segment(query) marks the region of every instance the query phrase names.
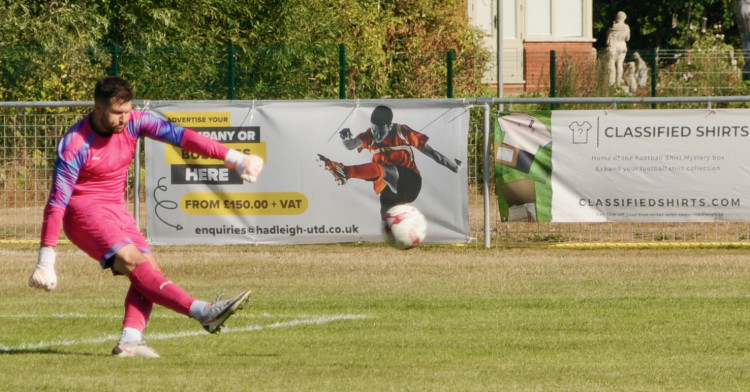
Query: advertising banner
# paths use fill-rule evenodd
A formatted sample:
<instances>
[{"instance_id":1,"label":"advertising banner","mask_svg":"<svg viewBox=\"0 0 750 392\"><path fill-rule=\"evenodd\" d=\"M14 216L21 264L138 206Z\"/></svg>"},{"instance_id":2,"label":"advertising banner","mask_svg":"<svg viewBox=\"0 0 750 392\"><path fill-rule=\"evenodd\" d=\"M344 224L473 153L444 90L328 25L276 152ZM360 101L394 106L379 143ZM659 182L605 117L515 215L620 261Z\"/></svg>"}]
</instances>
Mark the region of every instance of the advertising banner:
<instances>
[{"instance_id":1,"label":"advertising banner","mask_svg":"<svg viewBox=\"0 0 750 392\"><path fill-rule=\"evenodd\" d=\"M461 101L390 101L368 103L349 101L269 101L246 103L188 103L152 105L147 109L154 114L201 133L241 151L261 156L267 162L256 184L244 183L234 171L224 167L223 162L195 155L177 147L150 140L146 141L147 234L150 242L156 244L270 244L381 241L381 206L396 202L409 202L422 211L428 220L427 243L466 243L470 238L466 161L469 112ZM386 126L372 126L372 119Z\"/></svg>"},{"instance_id":2,"label":"advertising banner","mask_svg":"<svg viewBox=\"0 0 750 392\"><path fill-rule=\"evenodd\" d=\"M503 114L498 121L496 164L499 200L503 219L510 221L599 222L615 221L634 222L701 222L750 220L750 195L744 183L750 169L750 156L746 152L750 144L750 127L747 122L750 111L737 109L716 110L643 110L565 111Z\"/></svg>"}]
</instances>

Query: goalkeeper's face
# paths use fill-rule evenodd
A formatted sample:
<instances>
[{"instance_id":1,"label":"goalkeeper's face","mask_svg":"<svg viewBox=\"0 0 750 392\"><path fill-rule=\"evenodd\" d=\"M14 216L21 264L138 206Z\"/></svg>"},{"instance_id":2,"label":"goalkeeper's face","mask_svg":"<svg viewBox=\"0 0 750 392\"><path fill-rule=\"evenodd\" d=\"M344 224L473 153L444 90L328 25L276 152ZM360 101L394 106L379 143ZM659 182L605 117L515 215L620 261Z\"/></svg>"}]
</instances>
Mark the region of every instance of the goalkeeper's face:
<instances>
[{"instance_id":1,"label":"goalkeeper's face","mask_svg":"<svg viewBox=\"0 0 750 392\"><path fill-rule=\"evenodd\" d=\"M129 121L130 113L132 109L132 101L115 101L106 106L98 103L95 105L94 120L94 124L99 132L101 132L106 135L123 132L125 128L125 124Z\"/></svg>"}]
</instances>

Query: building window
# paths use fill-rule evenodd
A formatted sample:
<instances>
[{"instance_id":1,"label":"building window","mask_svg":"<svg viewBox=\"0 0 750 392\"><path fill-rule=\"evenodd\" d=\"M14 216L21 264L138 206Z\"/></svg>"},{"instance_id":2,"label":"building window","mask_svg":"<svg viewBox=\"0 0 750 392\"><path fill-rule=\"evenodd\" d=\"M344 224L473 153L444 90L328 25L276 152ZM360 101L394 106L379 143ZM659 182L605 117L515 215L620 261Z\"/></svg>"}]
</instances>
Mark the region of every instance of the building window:
<instances>
[{"instance_id":1,"label":"building window","mask_svg":"<svg viewBox=\"0 0 750 392\"><path fill-rule=\"evenodd\" d=\"M560 37L583 37L583 5L582 0L555 0L555 36Z\"/></svg>"},{"instance_id":2,"label":"building window","mask_svg":"<svg viewBox=\"0 0 750 392\"><path fill-rule=\"evenodd\" d=\"M491 36L494 34L494 15L492 7L492 0L476 0L469 3L470 11L470 17L473 21L474 25L480 29L485 33Z\"/></svg>"},{"instance_id":3,"label":"building window","mask_svg":"<svg viewBox=\"0 0 750 392\"><path fill-rule=\"evenodd\" d=\"M513 39L517 38L516 13L516 0L503 0L502 8L503 22L503 39Z\"/></svg>"},{"instance_id":4,"label":"building window","mask_svg":"<svg viewBox=\"0 0 750 392\"><path fill-rule=\"evenodd\" d=\"M526 3L527 11L526 9L527 17L527 34L530 36L551 36L551 0L527 0Z\"/></svg>"},{"instance_id":5,"label":"building window","mask_svg":"<svg viewBox=\"0 0 750 392\"><path fill-rule=\"evenodd\" d=\"M580 37L584 37L584 0L526 0L526 24L527 28L526 32L528 37L561 38Z\"/></svg>"}]
</instances>

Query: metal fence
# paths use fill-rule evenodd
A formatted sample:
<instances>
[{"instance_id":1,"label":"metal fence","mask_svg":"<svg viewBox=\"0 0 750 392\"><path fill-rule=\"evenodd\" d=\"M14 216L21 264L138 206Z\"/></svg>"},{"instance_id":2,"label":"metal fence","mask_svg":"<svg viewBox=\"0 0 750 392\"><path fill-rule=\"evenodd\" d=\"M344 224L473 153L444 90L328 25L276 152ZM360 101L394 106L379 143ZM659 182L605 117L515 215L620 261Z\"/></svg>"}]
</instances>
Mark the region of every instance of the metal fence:
<instances>
[{"instance_id":1,"label":"metal fence","mask_svg":"<svg viewBox=\"0 0 750 392\"><path fill-rule=\"evenodd\" d=\"M610 79L609 56L605 50L586 50L578 49L547 51L520 51L505 58L503 64L507 68L506 75L511 74L505 83L523 82L524 89L521 94L542 94L554 97L643 97L740 96L749 94L748 86L742 79L743 67L745 62L742 50L724 46L705 49L629 49L624 65L623 80L613 85Z\"/></svg>"},{"instance_id":2,"label":"metal fence","mask_svg":"<svg viewBox=\"0 0 750 392\"><path fill-rule=\"evenodd\" d=\"M50 190L57 144L61 136L94 107L92 102L0 102L0 202L4 206L0 211L0 243L19 242L38 242L40 233L44 207ZM471 200L472 206L471 211L472 232L481 233L485 231L475 226L485 224L482 187L483 179L482 155L487 136L482 106L474 109L471 117L481 119L472 122L470 142L468 173L472 191ZM130 169L127 201L139 222L142 231L146 231L145 191L140 177L135 175L145 165L142 154L137 154L140 158L134 161ZM142 107L145 102L136 100L133 105L137 108Z\"/></svg>"},{"instance_id":3,"label":"metal fence","mask_svg":"<svg viewBox=\"0 0 750 392\"><path fill-rule=\"evenodd\" d=\"M522 111L554 106L559 107L582 105L590 108L625 107L666 107L699 105L710 108L722 105L748 104L750 96L704 97L664 98L638 97L580 98L480 98L465 101L472 107L469 135L468 166L470 227L478 247L543 244L625 244L708 243L737 244L750 242L750 222L682 223L533 223L514 223L501 221L494 189L492 129L498 111ZM47 198L52 175L56 145L60 137L93 106L93 102L0 102L0 201L4 207L0 210L0 243L17 242L37 242L40 234L43 208ZM141 173L133 166L131 171L128 201L145 231L145 193L134 173Z\"/></svg>"},{"instance_id":4,"label":"metal fence","mask_svg":"<svg viewBox=\"0 0 750 392\"><path fill-rule=\"evenodd\" d=\"M0 240L11 241L38 239L41 228L42 210L49 192L56 145L59 139L70 126L80 119L81 114L87 110L76 106L76 104L54 105L24 103L16 105L12 104L0 109L0 202L4 206L0 212Z\"/></svg>"},{"instance_id":5,"label":"metal fence","mask_svg":"<svg viewBox=\"0 0 750 392\"><path fill-rule=\"evenodd\" d=\"M320 44L295 46L243 47L229 44L225 46L107 47L9 47L0 45L0 101L47 100L62 101L88 99L93 78L106 74L122 76L132 82L138 95L153 100L207 100L298 99L330 99L386 97L404 98L419 97L433 98L451 96L455 86L456 94L482 95L477 89L487 89L475 75L480 74L488 59L455 52L395 53L383 58L380 64L364 64L373 57L357 48L348 48L343 44ZM52 58L56 59L55 65L49 62Z\"/></svg>"},{"instance_id":6,"label":"metal fence","mask_svg":"<svg viewBox=\"0 0 750 392\"><path fill-rule=\"evenodd\" d=\"M152 99L207 100L230 99L316 99L397 97L402 98L472 97L491 94L493 60L476 53L430 52L422 54L398 53L384 60L383 67L372 67L361 63L366 56L356 48L328 44L296 47L241 47L232 45L208 47L116 47L76 48L0 47L0 101L88 99L92 75L116 74L132 80L140 97ZM626 82L612 87L608 75L608 54L602 49L533 50L521 48L515 51L506 51L503 61L506 88L510 93L536 96L540 94L560 97L645 96L738 96L750 93L750 89L742 79L742 70L745 62L742 50L723 45L702 49L672 49L636 48L629 50L625 62L626 74L645 70L643 81L635 89ZM484 69L487 80L484 86L479 79ZM49 58L60 59L60 64L50 65Z\"/></svg>"}]
</instances>

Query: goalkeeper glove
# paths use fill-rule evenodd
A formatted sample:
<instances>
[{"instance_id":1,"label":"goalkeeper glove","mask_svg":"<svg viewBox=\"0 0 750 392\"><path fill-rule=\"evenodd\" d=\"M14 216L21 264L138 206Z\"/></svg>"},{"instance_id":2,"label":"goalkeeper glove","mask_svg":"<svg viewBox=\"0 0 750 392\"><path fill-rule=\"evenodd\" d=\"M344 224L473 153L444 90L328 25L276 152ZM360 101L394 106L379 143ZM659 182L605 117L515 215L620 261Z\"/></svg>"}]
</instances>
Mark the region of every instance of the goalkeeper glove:
<instances>
[{"instance_id":1,"label":"goalkeeper glove","mask_svg":"<svg viewBox=\"0 0 750 392\"><path fill-rule=\"evenodd\" d=\"M246 181L252 183L256 181L262 170L264 162L262 158L256 155L252 154L247 155L237 150L230 150L225 157L225 166L231 169L235 169L239 173L241 178Z\"/></svg>"},{"instance_id":2,"label":"goalkeeper glove","mask_svg":"<svg viewBox=\"0 0 750 392\"><path fill-rule=\"evenodd\" d=\"M55 270L56 256L55 249L47 246L42 246L39 251L38 256L38 260L34 271L30 277L28 283L29 287L42 288L48 291L54 290L57 285L57 278Z\"/></svg>"}]
</instances>

